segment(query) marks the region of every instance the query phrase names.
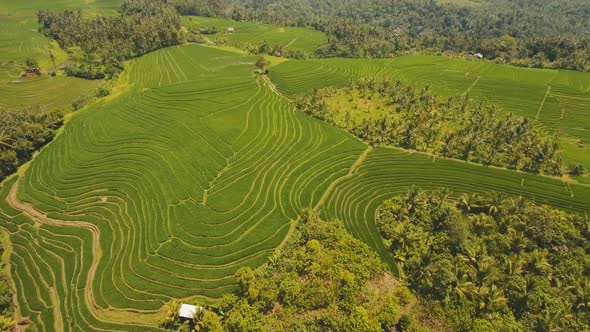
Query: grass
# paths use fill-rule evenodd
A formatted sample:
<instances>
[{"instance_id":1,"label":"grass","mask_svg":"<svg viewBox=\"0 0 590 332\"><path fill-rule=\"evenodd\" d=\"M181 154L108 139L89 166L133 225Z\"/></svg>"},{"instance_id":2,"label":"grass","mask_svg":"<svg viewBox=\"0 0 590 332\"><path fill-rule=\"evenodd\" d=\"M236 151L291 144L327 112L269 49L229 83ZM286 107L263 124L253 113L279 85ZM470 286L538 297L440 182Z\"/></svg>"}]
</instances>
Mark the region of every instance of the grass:
<instances>
[{"instance_id":1,"label":"grass","mask_svg":"<svg viewBox=\"0 0 590 332\"><path fill-rule=\"evenodd\" d=\"M468 61L436 56L405 56L392 59L335 59L296 61L289 61L271 68L271 76L280 91L284 94L291 97L316 88L345 86L348 80L364 77L398 79L417 86L430 86L435 94L444 95L458 95L467 93L473 98L496 104L506 111L537 120L539 124L561 136L565 146L570 140L578 140L585 144L590 144L590 74L578 72L521 68L478 61ZM568 154L566 160L573 162L580 162L590 169L590 163L584 155Z\"/></svg>"},{"instance_id":2,"label":"grass","mask_svg":"<svg viewBox=\"0 0 590 332\"><path fill-rule=\"evenodd\" d=\"M255 57L194 44L160 50L130 62L125 74L126 90L71 117L60 136L41 152L18 179L12 178L0 190L0 220L14 246L11 261L21 314L32 317L34 330L106 330L141 331L152 328L164 303L173 298L211 302L236 288L233 273L242 266L259 266L284 241L299 210L317 206L324 216L341 218L353 234L368 243L386 259L385 249L375 229L374 214L381 201L415 184L428 189L449 186L455 193L496 190L511 195L521 195L569 210L590 212L590 187L572 185L553 179L446 160L433 160L428 156L384 148L371 149L342 131L299 113L265 81L253 75ZM15 197L8 194L13 185L18 185ZM28 215L24 211L42 211Z\"/></svg>"},{"instance_id":3,"label":"grass","mask_svg":"<svg viewBox=\"0 0 590 332\"><path fill-rule=\"evenodd\" d=\"M326 36L321 32L305 28L291 27L284 27L268 24L263 24L252 22L240 22L224 19L191 16L187 17L183 17L183 24L190 27L209 29L213 27L217 28L220 33L213 35L207 35L209 39L223 38L227 39L232 46L244 49L248 45L258 46L265 41L272 47L276 45L285 46L286 50L303 51L308 53L312 53L324 43ZM234 28L236 32L232 33L226 32L228 28Z\"/></svg>"}]
</instances>

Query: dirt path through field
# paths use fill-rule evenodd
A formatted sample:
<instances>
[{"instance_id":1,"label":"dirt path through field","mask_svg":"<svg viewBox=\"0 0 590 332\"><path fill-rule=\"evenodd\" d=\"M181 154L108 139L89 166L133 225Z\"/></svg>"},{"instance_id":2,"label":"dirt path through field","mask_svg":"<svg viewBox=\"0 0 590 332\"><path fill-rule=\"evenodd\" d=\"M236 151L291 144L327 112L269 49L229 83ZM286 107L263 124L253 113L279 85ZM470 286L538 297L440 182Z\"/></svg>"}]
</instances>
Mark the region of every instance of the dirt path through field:
<instances>
[{"instance_id":1,"label":"dirt path through field","mask_svg":"<svg viewBox=\"0 0 590 332\"><path fill-rule=\"evenodd\" d=\"M84 287L85 301L86 306L98 320L118 323L138 325L149 327L147 324L157 325L160 313L155 311L143 312L139 312L134 310L116 309L112 308L106 309L101 309L95 300L93 290L92 284L95 278L98 264L102 255L100 244L100 231L98 227L90 222L80 221L67 221L51 218L45 214L37 210L29 203L23 202L19 200L17 195L19 180L17 180L12 187L6 200L11 206L25 214L36 222L48 225L64 227L71 227L82 228L90 231L92 235L92 259ZM52 298L53 306L55 311L54 314L59 319L56 319L56 324L60 323L63 324L60 309L59 300L57 300L57 293Z\"/></svg>"}]
</instances>

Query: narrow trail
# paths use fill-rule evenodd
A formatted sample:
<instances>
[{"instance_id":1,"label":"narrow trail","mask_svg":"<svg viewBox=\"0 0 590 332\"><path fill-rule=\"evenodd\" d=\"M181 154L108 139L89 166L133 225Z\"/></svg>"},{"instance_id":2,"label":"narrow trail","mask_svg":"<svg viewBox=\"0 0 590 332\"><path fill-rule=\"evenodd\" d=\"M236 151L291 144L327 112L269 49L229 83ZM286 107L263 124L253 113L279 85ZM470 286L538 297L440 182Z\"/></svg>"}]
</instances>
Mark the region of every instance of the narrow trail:
<instances>
[{"instance_id":1,"label":"narrow trail","mask_svg":"<svg viewBox=\"0 0 590 332\"><path fill-rule=\"evenodd\" d=\"M547 87L546 92L544 97L536 114L535 119L536 120L538 120L541 112L544 106L545 102L547 98L550 94L551 90L551 85L547 85Z\"/></svg>"},{"instance_id":2,"label":"narrow trail","mask_svg":"<svg viewBox=\"0 0 590 332\"><path fill-rule=\"evenodd\" d=\"M468 94L471 92L471 91L477 84L480 80L481 78L481 76L478 76L477 78L471 86L467 89L465 93Z\"/></svg>"},{"instance_id":3,"label":"narrow trail","mask_svg":"<svg viewBox=\"0 0 590 332\"><path fill-rule=\"evenodd\" d=\"M267 84L271 90L273 92L282 98L287 99L285 100L291 101L291 99L282 94L277 88L275 84L272 81L267 75L260 75L260 76L265 83L267 83Z\"/></svg>"},{"instance_id":4,"label":"narrow trail","mask_svg":"<svg viewBox=\"0 0 590 332\"><path fill-rule=\"evenodd\" d=\"M317 211L320 209L337 185L346 180L351 178L355 174L358 169L363 163L368 155L374 148L370 146L367 146L366 150L362 153L352 166L347 174L333 181L328 187L318 202L312 210ZM291 237L300 219L296 219L292 221L288 231L285 237L277 247L275 251L280 251L288 241ZM272 81L268 76L264 75L260 75L262 79L268 86L271 91L287 101L292 101L280 92Z\"/></svg>"},{"instance_id":5,"label":"narrow trail","mask_svg":"<svg viewBox=\"0 0 590 332\"><path fill-rule=\"evenodd\" d=\"M109 322L144 326L150 328L145 322L151 322L156 318L157 323L156 312L152 311L144 313L132 310L116 309L101 309L97 303L94 296L92 284L95 278L98 264L102 256L100 244L100 230L96 225L85 221L67 221L51 218L45 214L35 209L30 203L26 203L19 200L17 195L19 179L13 185L6 200L9 205L15 209L20 211L35 221L41 224L63 227L72 227L85 229L91 232L92 236L92 261L88 273L84 287L84 297L85 303L89 311L99 320ZM61 317L54 323L63 325L62 316L60 310L60 302L57 294L54 289L51 296L56 317Z\"/></svg>"},{"instance_id":6,"label":"narrow trail","mask_svg":"<svg viewBox=\"0 0 590 332\"><path fill-rule=\"evenodd\" d=\"M354 176L357 171L366 159L369 153L373 150L373 146L368 146L351 167L347 174L333 181L328 187L316 205L313 209L317 211L321 208L336 186Z\"/></svg>"}]
</instances>

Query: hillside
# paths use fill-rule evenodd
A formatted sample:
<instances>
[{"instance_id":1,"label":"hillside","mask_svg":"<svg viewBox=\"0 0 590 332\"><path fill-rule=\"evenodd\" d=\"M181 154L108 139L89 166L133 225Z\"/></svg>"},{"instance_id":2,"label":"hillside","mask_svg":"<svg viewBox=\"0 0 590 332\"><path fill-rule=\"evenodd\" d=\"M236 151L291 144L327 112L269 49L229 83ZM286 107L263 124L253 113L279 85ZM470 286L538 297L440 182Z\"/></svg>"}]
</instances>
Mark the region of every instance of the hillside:
<instances>
[{"instance_id":1,"label":"hillside","mask_svg":"<svg viewBox=\"0 0 590 332\"><path fill-rule=\"evenodd\" d=\"M587 157L590 152L590 75L578 72L521 68L478 61L469 61L437 56L405 56L392 59L330 59L299 61L290 61L272 68L271 76L280 91L287 96L293 97L316 88L329 87L343 87L349 79L370 78L385 78L399 80L421 87L429 86L435 94L447 96L468 94L470 98L482 100L498 106L505 112L510 112L536 120L550 131L561 137L565 160L579 162L590 168Z\"/></svg>"},{"instance_id":2,"label":"hillside","mask_svg":"<svg viewBox=\"0 0 590 332\"><path fill-rule=\"evenodd\" d=\"M370 18L363 15L362 8L379 9L383 0L339 2L332 1L246 1L172 0L155 4L140 0L116 14L120 0L38 0L21 4L0 0L0 93L0 95L0 114L11 114L0 121L0 161L13 160L0 187L1 267L6 276L0 283L1 296L14 298L4 316L28 317L26 331L164 331L166 327L179 328L178 305L185 302L205 306L203 314L231 331L293 329L365 331L422 329L439 330L491 328L495 319L519 319L517 310L503 306L494 313L481 309L474 292L461 313L450 310L450 298L435 300L411 287L391 231L399 220L390 217L384 229L383 209L415 216L412 207L394 210L410 188L421 188L420 212L456 216L465 231L471 241L484 243L496 260L509 255L508 245L479 237L471 218L498 216L488 210L460 210L468 197L503 197L503 205L521 201L533 211L551 211L549 230L568 239L535 245L557 261L561 252L584 252L590 207L590 73L560 69L524 68L463 55L456 58L411 53L440 54L438 50L417 48L396 55L384 52L379 60L361 50L345 59L331 47L345 40L355 45L364 33L334 36L339 30L317 28L323 23L332 27L342 16L378 40L390 12ZM544 135L556 135L565 165L584 165L580 176L516 171L443 157L427 149L420 152L365 140L340 125L309 116L296 99L318 89L351 87L356 80L398 80L411 87L430 88L424 98L452 97L498 107L500 116L510 112L525 118ZM578 303L586 289L573 289L544 270L534 275L553 296L566 288L576 305L560 298L559 306L576 313L576 325L546 323L546 330L561 326L587 326L590 305ZM490 4L479 0L443 0L417 3L415 8L441 8L447 13L488 13ZM581 287L588 277L583 256L554 267ZM553 317L547 306L535 303L522 326ZM442 189L452 209L429 209L427 196ZM529 218L521 223L504 208L495 225L507 224L516 229L528 229ZM366 103L375 95L356 99L343 92L330 107L355 107L353 102ZM395 103L382 96L381 113L394 112ZM379 54L385 47L381 40L375 44L365 40L367 48ZM44 12L39 33L34 12L41 9L56 10ZM421 266L411 271L417 276L430 262L421 254ZM461 258L470 247L460 245L452 253ZM450 245L440 242L435 245L441 257ZM39 75L29 71L28 59L38 64ZM0 316L0 329L17 324ZM173 28L159 26L162 11ZM72 65L71 71L54 68L53 62ZM416 243L431 243L416 231ZM578 18L587 14L562 13L561 17ZM446 127L458 120L445 113ZM82 7L82 15L61 12ZM78 78L87 74L101 74L99 79ZM183 16L179 14L206 14L213 17ZM569 8L579 0L568 0L563 8ZM403 115L416 118L411 107ZM308 18L299 9L311 7ZM170 326L162 325L162 318L168 317ZM521 0L525 9L533 1Z\"/></svg>"},{"instance_id":3,"label":"hillside","mask_svg":"<svg viewBox=\"0 0 590 332\"><path fill-rule=\"evenodd\" d=\"M63 133L35 159L26 172L3 186L2 218L6 223L14 246L13 261L18 299L22 314L32 317L40 330L59 324L65 330L129 329L153 322L160 308L171 298L197 297L206 303L235 288L233 274L239 267L260 265L286 237L299 209L315 206L323 215L341 218L349 230L390 261L374 223L374 213L382 201L414 184L434 189L445 185L457 192L496 191L528 197L573 211L590 211L590 188L552 179L438 159L387 148L373 150L340 131L297 112L266 81L251 75L255 57L189 44L155 52L132 62L125 77L126 91L79 113L67 124ZM40 291L51 286L55 295ZM133 324L118 327L111 322ZM65 284L77 285L73 291Z\"/></svg>"}]
</instances>

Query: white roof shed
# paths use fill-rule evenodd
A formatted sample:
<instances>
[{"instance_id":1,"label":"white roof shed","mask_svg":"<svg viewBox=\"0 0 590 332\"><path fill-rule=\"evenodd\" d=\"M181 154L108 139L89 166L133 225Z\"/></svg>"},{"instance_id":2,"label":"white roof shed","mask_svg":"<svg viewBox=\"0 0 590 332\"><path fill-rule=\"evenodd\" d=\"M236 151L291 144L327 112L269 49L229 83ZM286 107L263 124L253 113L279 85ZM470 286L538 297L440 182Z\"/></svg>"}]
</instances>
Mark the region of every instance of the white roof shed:
<instances>
[{"instance_id":1,"label":"white roof shed","mask_svg":"<svg viewBox=\"0 0 590 332\"><path fill-rule=\"evenodd\" d=\"M199 311L200 311L204 308L198 306L187 304L181 304L179 311L179 317L182 318L189 319L193 319L198 310Z\"/></svg>"}]
</instances>

